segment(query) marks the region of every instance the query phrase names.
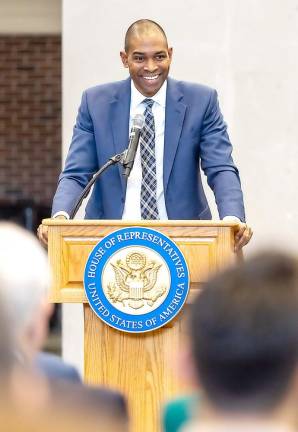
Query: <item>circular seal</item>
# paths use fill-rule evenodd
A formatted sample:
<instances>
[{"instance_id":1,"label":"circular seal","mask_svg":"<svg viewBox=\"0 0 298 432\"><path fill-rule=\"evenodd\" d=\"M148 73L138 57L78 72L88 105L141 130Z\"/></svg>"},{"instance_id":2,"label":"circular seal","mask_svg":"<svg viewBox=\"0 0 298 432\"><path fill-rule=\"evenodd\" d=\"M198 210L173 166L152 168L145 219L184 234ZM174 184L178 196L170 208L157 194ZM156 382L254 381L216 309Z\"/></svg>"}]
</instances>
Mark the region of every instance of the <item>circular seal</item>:
<instances>
[{"instance_id":1,"label":"circular seal","mask_svg":"<svg viewBox=\"0 0 298 432\"><path fill-rule=\"evenodd\" d=\"M86 264L84 278L84 287L90 306L99 318L112 327L125 332L136 333L151 331L163 326L175 317L181 309L186 299L189 289L189 274L185 258L180 250L172 240L158 231L152 229L140 227L128 227L116 231L103 238L93 249Z\"/></svg>"}]
</instances>

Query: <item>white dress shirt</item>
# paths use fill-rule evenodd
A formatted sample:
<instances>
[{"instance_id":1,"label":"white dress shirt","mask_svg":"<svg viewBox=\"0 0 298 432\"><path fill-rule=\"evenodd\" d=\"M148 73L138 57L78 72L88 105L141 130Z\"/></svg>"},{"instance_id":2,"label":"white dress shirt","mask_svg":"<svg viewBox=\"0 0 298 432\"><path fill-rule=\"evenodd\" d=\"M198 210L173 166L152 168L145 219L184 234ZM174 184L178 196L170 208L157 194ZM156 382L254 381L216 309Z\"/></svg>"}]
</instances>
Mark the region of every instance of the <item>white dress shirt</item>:
<instances>
[{"instance_id":1,"label":"white dress shirt","mask_svg":"<svg viewBox=\"0 0 298 432\"><path fill-rule=\"evenodd\" d=\"M165 119L166 96L167 82L165 81L161 88L154 96L150 97L154 102L152 109L155 126L155 149L156 165L157 187L157 205L160 219L164 220L168 219L165 203L165 200L163 186L163 165L164 143ZM141 219L141 211L140 202L142 174L140 150L140 146L138 146L133 168L128 179L127 184L125 203L122 219ZM132 120L136 114L143 114L147 106L143 102L146 97L139 92L134 85L133 81L131 81L131 94L130 117L130 130L131 128Z\"/></svg>"}]
</instances>

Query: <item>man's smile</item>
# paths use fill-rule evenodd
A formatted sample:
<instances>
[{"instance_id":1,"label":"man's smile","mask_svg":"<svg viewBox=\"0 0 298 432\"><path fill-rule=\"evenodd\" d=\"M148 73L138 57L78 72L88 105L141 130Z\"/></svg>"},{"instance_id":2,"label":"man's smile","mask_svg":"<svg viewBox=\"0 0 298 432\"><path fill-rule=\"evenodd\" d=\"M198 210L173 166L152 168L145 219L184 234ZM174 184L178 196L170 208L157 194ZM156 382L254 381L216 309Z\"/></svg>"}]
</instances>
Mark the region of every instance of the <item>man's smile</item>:
<instances>
[{"instance_id":1,"label":"man's smile","mask_svg":"<svg viewBox=\"0 0 298 432\"><path fill-rule=\"evenodd\" d=\"M158 79L160 75L158 73L157 75L149 76L143 76L144 79L149 81L156 80Z\"/></svg>"}]
</instances>

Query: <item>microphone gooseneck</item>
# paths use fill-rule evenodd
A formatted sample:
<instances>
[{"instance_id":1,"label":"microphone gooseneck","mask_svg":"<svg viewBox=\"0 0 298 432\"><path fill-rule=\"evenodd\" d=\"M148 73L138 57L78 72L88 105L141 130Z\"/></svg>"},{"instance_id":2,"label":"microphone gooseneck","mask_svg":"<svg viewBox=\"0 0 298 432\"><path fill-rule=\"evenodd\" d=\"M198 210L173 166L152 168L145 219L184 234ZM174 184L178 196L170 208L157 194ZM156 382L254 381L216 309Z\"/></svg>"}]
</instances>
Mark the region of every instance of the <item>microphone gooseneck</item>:
<instances>
[{"instance_id":1,"label":"microphone gooseneck","mask_svg":"<svg viewBox=\"0 0 298 432\"><path fill-rule=\"evenodd\" d=\"M112 156L94 175L83 190L80 195L74 207L70 213L70 219L74 218L83 200L88 194L91 188L101 174L108 168L112 165L119 163L123 165L124 169L124 176L128 177L133 166L136 153L140 137L141 131L145 122L143 114L137 114L133 119L132 123L132 127L129 140L128 148L123 152L119 154Z\"/></svg>"},{"instance_id":2,"label":"microphone gooseneck","mask_svg":"<svg viewBox=\"0 0 298 432\"><path fill-rule=\"evenodd\" d=\"M123 174L126 178L128 178L133 167L136 154L140 138L141 133L145 120L143 114L137 114L133 119L128 148L125 155L123 162L124 171Z\"/></svg>"}]
</instances>

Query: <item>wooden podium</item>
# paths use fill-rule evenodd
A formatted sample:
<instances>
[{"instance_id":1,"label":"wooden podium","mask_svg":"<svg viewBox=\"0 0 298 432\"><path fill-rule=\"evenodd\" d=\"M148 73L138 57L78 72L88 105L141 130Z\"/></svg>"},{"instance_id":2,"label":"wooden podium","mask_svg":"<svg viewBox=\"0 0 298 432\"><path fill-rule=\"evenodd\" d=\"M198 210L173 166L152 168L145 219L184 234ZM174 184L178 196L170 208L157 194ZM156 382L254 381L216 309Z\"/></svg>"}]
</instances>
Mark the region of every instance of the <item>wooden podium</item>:
<instances>
[{"instance_id":1,"label":"wooden podium","mask_svg":"<svg viewBox=\"0 0 298 432\"><path fill-rule=\"evenodd\" d=\"M138 221L101 220L74 220L70 221L46 219L42 222L49 228L48 250L50 263L54 273L54 278L50 294L50 301L56 303L84 303L84 377L86 382L105 385L121 390L128 398L131 422L131 431L136 432L158 432L160 428L160 407L166 401L186 391L176 375L174 360L185 336L183 318L187 313L188 305L204 284L209 275L235 260L234 247L234 231L238 224L219 221ZM96 316L88 305L83 286L84 268L91 250L103 237L116 230L130 226L140 226L153 228L171 238L179 247L185 256L190 274L190 292L183 311L166 326L152 332L140 334L124 333L109 327Z\"/></svg>"}]
</instances>

